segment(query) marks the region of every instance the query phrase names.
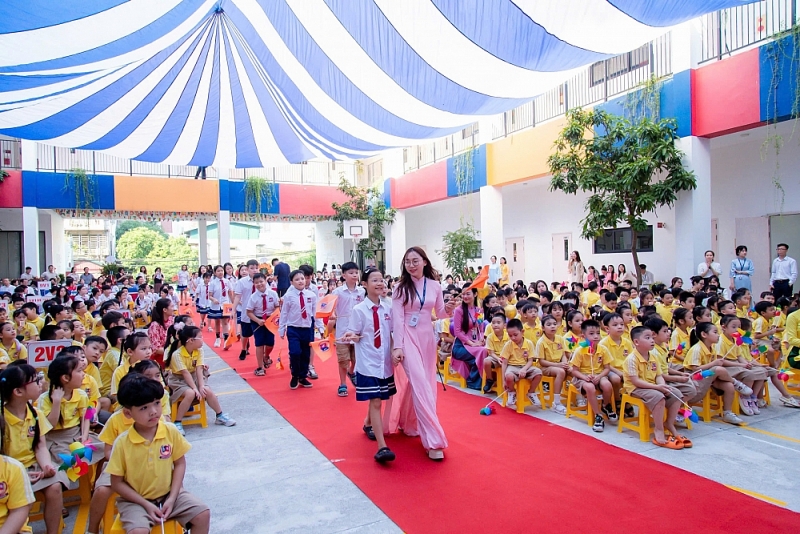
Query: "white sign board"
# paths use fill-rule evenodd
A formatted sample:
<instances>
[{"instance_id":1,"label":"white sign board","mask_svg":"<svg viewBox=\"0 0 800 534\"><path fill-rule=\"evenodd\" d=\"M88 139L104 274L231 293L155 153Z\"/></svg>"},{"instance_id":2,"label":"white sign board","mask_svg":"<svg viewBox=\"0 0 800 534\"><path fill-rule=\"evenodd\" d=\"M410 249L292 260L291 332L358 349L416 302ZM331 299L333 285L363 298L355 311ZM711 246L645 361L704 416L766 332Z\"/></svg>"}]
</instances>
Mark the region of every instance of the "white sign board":
<instances>
[{"instance_id":1,"label":"white sign board","mask_svg":"<svg viewBox=\"0 0 800 534\"><path fill-rule=\"evenodd\" d=\"M35 304L36 304L37 308L41 308L42 304L45 300L43 296L27 295L26 296L26 302L31 302Z\"/></svg>"},{"instance_id":2,"label":"white sign board","mask_svg":"<svg viewBox=\"0 0 800 534\"><path fill-rule=\"evenodd\" d=\"M27 344L28 356L28 364L36 368L47 368L61 350L72 345L72 340L68 339L61 340L39 341L31 342Z\"/></svg>"},{"instance_id":3,"label":"white sign board","mask_svg":"<svg viewBox=\"0 0 800 534\"><path fill-rule=\"evenodd\" d=\"M45 295L51 290L52 286L50 281L38 281L37 285L40 295L44 296Z\"/></svg>"},{"instance_id":4,"label":"white sign board","mask_svg":"<svg viewBox=\"0 0 800 534\"><path fill-rule=\"evenodd\" d=\"M0 309L3 309L8 310L8 302L4 300L0 300Z\"/></svg>"}]
</instances>

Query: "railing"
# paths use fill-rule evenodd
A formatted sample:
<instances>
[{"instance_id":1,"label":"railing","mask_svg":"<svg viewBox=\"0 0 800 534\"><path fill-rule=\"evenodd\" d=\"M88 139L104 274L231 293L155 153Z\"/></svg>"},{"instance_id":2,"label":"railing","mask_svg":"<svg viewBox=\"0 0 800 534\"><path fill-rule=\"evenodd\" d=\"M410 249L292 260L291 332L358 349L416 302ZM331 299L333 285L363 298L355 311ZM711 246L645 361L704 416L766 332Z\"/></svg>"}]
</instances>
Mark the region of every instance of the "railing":
<instances>
[{"instance_id":1,"label":"railing","mask_svg":"<svg viewBox=\"0 0 800 534\"><path fill-rule=\"evenodd\" d=\"M500 115L492 122L492 139L498 139L565 114L570 109L587 106L606 101L610 98L634 89L653 76L662 77L672 73L671 60L671 36L669 33L632 51L593 64L566 82L537 97L533 100Z\"/></svg>"},{"instance_id":2,"label":"railing","mask_svg":"<svg viewBox=\"0 0 800 534\"><path fill-rule=\"evenodd\" d=\"M20 141L15 139L0 139L0 169L21 169L21 154Z\"/></svg>"},{"instance_id":3,"label":"railing","mask_svg":"<svg viewBox=\"0 0 800 534\"><path fill-rule=\"evenodd\" d=\"M423 144L403 148L404 168L405 173L451 157L476 146L478 142L478 123L476 122L457 133Z\"/></svg>"},{"instance_id":4,"label":"railing","mask_svg":"<svg viewBox=\"0 0 800 534\"><path fill-rule=\"evenodd\" d=\"M710 13L702 17L702 31L701 62L711 61L770 38L793 27L797 22L797 0L763 0L758 2Z\"/></svg>"},{"instance_id":5,"label":"railing","mask_svg":"<svg viewBox=\"0 0 800 534\"><path fill-rule=\"evenodd\" d=\"M230 169L229 174L229 179L242 180L247 177L257 177L280 183L288 183L338 186L342 178L346 179L351 184L355 183L355 164L347 162L331 162L309 161L304 163L278 167L264 168Z\"/></svg>"}]
</instances>

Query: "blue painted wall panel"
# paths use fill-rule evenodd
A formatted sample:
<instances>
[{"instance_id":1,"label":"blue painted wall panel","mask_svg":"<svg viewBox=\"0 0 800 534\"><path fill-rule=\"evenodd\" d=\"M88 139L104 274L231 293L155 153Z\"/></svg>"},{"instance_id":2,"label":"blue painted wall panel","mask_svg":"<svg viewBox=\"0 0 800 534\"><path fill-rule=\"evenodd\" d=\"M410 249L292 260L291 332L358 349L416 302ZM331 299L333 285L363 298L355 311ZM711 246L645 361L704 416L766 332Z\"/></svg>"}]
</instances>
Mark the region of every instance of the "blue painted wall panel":
<instances>
[{"instance_id":1,"label":"blue painted wall panel","mask_svg":"<svg viewBox=\"0 0 800 534\"><path fill-rule=\"evenodd\" d=\"M792 63L792 51L795 44L793 35L787 35L779 43L773 42L759 48L760 108L760 118L762 122L773 120L788 120L792 115L797 87L797 66Z\"/></svg>"},{"instance_id":2,"label":"blue painted wall panel","mask_svg":"<svg viewBox=\"0 0 800 534\"><path fill-rule=\"evenodd\" d=\"M230 212L243 213L247 211L245 208L245 193L243 181L228 181L227 205ZM262 200L261 205L261 213L270 214L276 214L280 213L280 200L278 184L270 183L269 185L273 191L273 199L271 205L267 206L266 200ZM221 205L223 201L223 195L221 192L220 199ZM253 205L249 211L256 211Z\"/></svg>"},{"instance_id":3,"label":"blue painted wall panel","mask_svg":"<svg viewBox=\"0 0 800 534\"><path fill-rule=\"evenodd\" d=\"M486 145L482 145L473 150L472 156L473 176L472 186L469 191L464 191L465 194L475 192L487 184L487 170ZM459 195L458 185L456 181L456 176L455 167L456 159L461 159L463 163L470 153L463 153L447 160L447 193L448 197L455 197Z\"/></svg>"},{"instance_id":4,"label":"blue painted wall panel","mask_svg":"<svg viewBox=\"0 0 800 534\"><path fill-rule=\"evenodd\" d=\"M23 206L34 206L41 209L76 209L76 192L72 181L66 181L67 173L23 171ZM95 186L91 205L91 209L115 210L114 177L110 175L88 175L94 179ZM81 208L85 199L81 195Z\"/></svg>"},{"instance_id":5,"label":"blue painted wall panel","mask_svg":"<svg viewBox=\"0 0 800 534\"><path fill-rule=\"evenodd\" d=\"M383 190L382 195L384 203L387 208L391 208L391 178L386 178L383 183Z\"/></svg>"}]
</instances>

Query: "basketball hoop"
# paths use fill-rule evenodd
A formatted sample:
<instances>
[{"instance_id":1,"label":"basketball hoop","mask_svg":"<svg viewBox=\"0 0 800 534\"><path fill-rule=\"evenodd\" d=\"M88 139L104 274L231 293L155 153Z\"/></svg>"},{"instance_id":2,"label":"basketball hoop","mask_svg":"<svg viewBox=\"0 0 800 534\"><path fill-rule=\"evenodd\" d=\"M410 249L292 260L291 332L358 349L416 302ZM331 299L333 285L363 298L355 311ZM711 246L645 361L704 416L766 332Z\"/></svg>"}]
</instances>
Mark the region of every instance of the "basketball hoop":
<instances>
[{"instance_id":1,"label":"basketball hoop","mask_svg":"<svg viewBox=\"0 0 800 534\"><path fill-rule=\"evenodd\" d=\"M368 238L369 234L368 220L348 220L343 222L343 233L345 238L349 238L353 240L352 257L352 261L359 264L357 252L359 239Z\"/></svg>"}]
</instances>

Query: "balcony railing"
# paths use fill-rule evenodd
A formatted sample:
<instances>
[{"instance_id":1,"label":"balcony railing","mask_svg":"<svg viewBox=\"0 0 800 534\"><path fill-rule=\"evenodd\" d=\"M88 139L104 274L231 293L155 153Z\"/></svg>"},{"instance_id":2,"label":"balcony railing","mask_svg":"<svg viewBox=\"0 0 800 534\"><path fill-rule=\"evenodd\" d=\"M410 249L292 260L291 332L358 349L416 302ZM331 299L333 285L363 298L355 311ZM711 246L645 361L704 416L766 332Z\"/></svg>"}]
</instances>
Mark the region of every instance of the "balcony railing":
<instances>
[{"instance_id":1,"label":"balcony railing","mask_svg":"<svg viewBox=\"0 0 800 534\"><path fill-rule=\"evenodd\" d=\"M453 156L478 145L478 123L476 122L455 134L422 144L409 147L403 149L404 165L404 172L409 172Z\"/></svg>"},{"instance_id":2,"label":"balcony railing","mask_svg":"<svg viewBox=\"0 0 800 534\"><path fill-rule=\"evenodd\" d=\"M702 31L701 62L720 59L733 52L763 41L792 28L797 22L797 0L763 0L758 2L710 13L702 17Z\"/></svg>"},{"instance_id":3,"label":"balcony railing","mask_svg":"<svg viewBox=\"0 0 800 534\"><path fill-rule=\"evenodd\" d=\"M595 63L569 80L532 100L497 117L492 123L492 139L498 139L565 114L570 109L587 106L606 101L610 98L636 88L653 76L660 78L672 73L671 58L671 36L669 33L630 52Z\"/></svg>"},{"instance_id":4,"label":"balcony railing","mask_svg":"<svg viewBox=\"0 0 800 534\"><path fill-rule=\"evenodd\" d=\"M312 185L324 185L337 186L343 178L353 185L355 181L355 167L354 163L344 162L309 161L304 163L277 167L263 168L229 169L229 179L242 180L247 177L257 177L280 183L290 183Z\"/></svg>"},{"instance_id":5,"label":"balcony railing","mask_svg":"<svg viewBox=\"0 0 800 534\"><path fill-rule=\"evenodd\" d=\"M21 160L20 141L15 139L0 139L0 169L21 169Z\"/></svg>"}]
</instances>

